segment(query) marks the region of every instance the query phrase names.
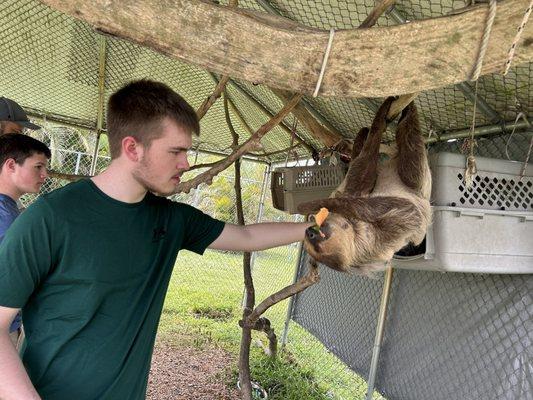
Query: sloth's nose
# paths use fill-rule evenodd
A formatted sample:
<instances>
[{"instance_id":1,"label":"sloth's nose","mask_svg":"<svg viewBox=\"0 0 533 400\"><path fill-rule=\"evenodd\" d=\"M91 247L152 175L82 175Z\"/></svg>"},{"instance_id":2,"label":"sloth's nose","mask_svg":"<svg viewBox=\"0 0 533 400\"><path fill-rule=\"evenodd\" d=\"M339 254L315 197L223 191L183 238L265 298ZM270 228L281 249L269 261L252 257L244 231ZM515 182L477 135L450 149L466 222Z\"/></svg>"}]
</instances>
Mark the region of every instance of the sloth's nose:
<instances>
[{"instance_id":1,"label":"sloth's nose","mask_svg":"<svg viewBox=\"0 0 533 400\"><path fill-rule=\"evenodd\" d=\"M320 232L316 226L313 226L306 229L306 236L309 241L314 242L318 242L326 239L327 237L327 227L323 225L321 228L322 235L321 236Z\"/></svg>"},{"instance_id":2,"label":"sloth's nose","mask_svg":"<svg viewBox=\"0 0 533 400\"><path fill-rule=\"evenodd\" d=\"M311 241L315 241L319 235L319 233L317 232L315 227L310 227L306 229L306 235L307 239Z\"/></svg>"}]
</instances>

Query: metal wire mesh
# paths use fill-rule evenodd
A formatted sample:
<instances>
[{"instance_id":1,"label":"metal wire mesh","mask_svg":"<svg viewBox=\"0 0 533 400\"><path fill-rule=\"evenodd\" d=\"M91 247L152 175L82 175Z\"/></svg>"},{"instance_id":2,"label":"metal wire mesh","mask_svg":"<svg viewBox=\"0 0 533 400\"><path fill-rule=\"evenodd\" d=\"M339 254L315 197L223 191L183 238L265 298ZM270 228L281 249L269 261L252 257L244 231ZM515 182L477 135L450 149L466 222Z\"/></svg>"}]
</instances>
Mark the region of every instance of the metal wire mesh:
<instances>
[{"instance_id":1,"label":"metal wire mesh","mask_svg":"<svg viewBox=\"0 0 533 400\"><path fill-rule=\"evenodd\" d=\"M83 126L95 126L98 113L98 59L105 57L105 98L131 79L148 78L163 81L181 93L195 108L213 91L215 83L207 72L132 43L96 33L89 25L59 13L34 0L1 0L0 27L0 53L10 55L4 58L0 80L0 93L14 99L37 115L60 118L60 120L75 120ZM245 0L240 2L239 7L276 13L308 26L341 29L355 28L364 20L374 5L373 1L352 2L266 1ZM533 108L531 64L515 65L505 78L495 74L482 77L478 84L478 98L484 101L495 114L487 115L478 109L475 126L485 126L494 123L492 117L497 114L505 123L513 122L520 111L528 115ZM472 84L463 84L421 93L416 101L419 108L424 136L439 135L470 128L472 119ZM372 104L378 106L380 99L346 99L306 98L327 123L335 127L347 138L353 138L360 128L370 124L375 108L367 108ZM270 118L253 103L250 96L274 114L283 105L268 88L243 82L229 83L228 92L245 121L254 131ZM398 20L410 20L441 16L468 5L466 1L445 0L425 2L397 2L393 16L390 12L379 19L377 26L388 26L396 24ZM201 149L219 152L230 152L231 136L225 122L222 104L219 100L202 121L202 135L194 144ZM289 147L290 135L280 128L276 128L263 139L264 152L268 153ZM323 146L300 125L298 129L299 135L317 150ZM250 135L238 118L231 112L235 127L243 139ZM309 156L309 151L300 145L290 157L301 158ZM278 153L267 158L280 161L287 157L286 153ZM104 56L100 46L102 40L106 43ZM290 127L292 118L287 117L284 123ZM246 94L239 90L233 85L238 85Z\"/></svg>"},{"instance_id":2,"label":"metal wire mesh","mask_svg":"<svg viewBox=\"0 0 533 400\"><path fill-rule=\"evenodd\" d=\"M0 95L14 99L36 116L47 117L35 121L45 128L31 134L47 143L53 150L52 167L59 172L73 174L88 174L92 162L95 140L94 130L98 113L98 82L103 77L105 85L105 98L128 81L143 78L163 81L179 92L196 108L213 90L215 83L210 73L129 42L101 35L86 24L57 12L34 0L0 0L0 54L4 54L0 79ZM313 366L324 382L334 383L331 398L362 398L367 384L347 370L347 366L363 375L369 363L369 350L372 346L381 281L362 280L356 277L340 278L326 270L320 285L304 293L296 303L294 319L325 343L330 352L317 342L309 332L294 323L290 330L288 348L298 356L299 362ZM327 2L275 0L240 0L239 7L273 12L311 27L343 29L357 28L376 4L372 0ZM435 137L469 128L472 120L473 104L464 86L449 86L419 94L415 102L419 108L423 135ZM478 83L478 96L506 123L514 122L521 111L528 117L533 111L532 64L515 65L505 78L497 74L481 77ZM244 122L231 110L231 119L242 141L251 136L246 124L254 131L270 119L252 99L274 114L282 107L281 101L266 87L236 80L228 85L227 92L242 116ZM369 126L381 99L307 98L305 98L326 121L348 138L353 138L362 126ZM298 248L290 246L280 251L263 253L255 258L255 272L259 298L291 282ZM211 187L202 186L190 194L175 197L231 222L235 221L234 197L226 195L233 185L231 170L216 179ZM531 133L517 132L513 134L499 133L477 138L476 155L525 161ZM222 102L218 100L201 122L202 135L194 141L194 149L226 153L230 152L231 136L225 120ZM441 16L470 4L467 0L400 1L395 4L395 11L405 21ZM488 332L498 334L503 328L511 337L511 344L498 353L505 352L518 342L531 346L522 333L531 333L531 325L524 319L502 317ZM257 219L257 188L264 177L249 169L243 179L247 191L245 209L247 223ZM258 153L276 151L291 145L291 136L284 130L276 126L262 141L263 148ZM468 279L477 288L475 300L479 310L487 303L485 292L502 287L497 278L475 277ZM265 158L270 161L309 158L309 151L301 146L293 153L279 153ZM439 290L438 282L451 291L453 278L428 275L426 290ZM480 374L472 380L478 386L480 377L492 378L480 367L498 365L498 359L479 355L482 361L474 366ZM461 151L461 140L431 144L430 151ZM102 135L97 160L97 172L109 163L106 141ZM267 315L279 327L282 323L287 307L285 303L269 311ZM319 149L323 146L300 124L297 133L313 147ZM478 109L475 126L495 124L491 117ZM264 220L286 220L291 218L267 207ZM396 25L398 18L388 13L378 20L377 27ZM48 192L67 183L59 179L48 179L41 192ZM99 77L98 71L102 40L106 43L104 76ZM222 270L219 280L237 292L242 290L241 283L227 280ZM465 383L465 370L449 373L448 379ZM524 296L523 305L531 322L531 297ZM517 285L531 290L531 280L524 278ZM517 387L516 376L505 371L512 387ZM354 321L358 322L355 337L347 331ZM321 298L319 304L303 306L313 297ZM416 337L417 330L406 329L406 337ZM364 307L355 318L353 304ZM476 318L473 308L465 311L471 320ZM31 203L36 196L25 196L23 205ZM402 285L397 276L394 289L402 291ZM423 305L421 301L413 306L411 318L415 318L414 310ZM421 365L428 365L436 359L429 356ZM343 364L330 354L340 355L347 363ZM504 304L506 299L495 294L498 304ZM284 125L291 126L293 117L287 117ZM52 121L73 122L68 127ZM500 344L488 340L489 346L497 348ZM413 339L404 349L419 344ZM276 264L277 275L267 268ZM436 303L426 309L436 313ZM473 350L474 343L460 343ZM507 283L516 278L500 278ZM345 354L355 355L353 359L346 359ZM403 371L397 371L397 377L403 377ZM473 389L477 398L484 397ZM355 294L352 285L360 287ZM493 393L503 393L499 387ZM422 392L435 399L432 393ZM349 302L342 296L351 296Z\"/></svg>"},{"instance_id":3,"label":"metal wire mesh","mask_svg":"<svg viewBox=\"0 0 533 400\"><path fill-rule=\"evenodd\" d=\"M529 275L487 275L395 270L381 355L378 367L377 387L384 397L395 399L449 399L453 398L476 399L529 399L533 392L530 371L531 338L533 310L533 277ZM368 376L383 278L375 280L343 275L324 267L321 271L322 277L321 283L298 296L293 318L317 337L333 352L363 377Z\"/></svg>"}]
</instances>

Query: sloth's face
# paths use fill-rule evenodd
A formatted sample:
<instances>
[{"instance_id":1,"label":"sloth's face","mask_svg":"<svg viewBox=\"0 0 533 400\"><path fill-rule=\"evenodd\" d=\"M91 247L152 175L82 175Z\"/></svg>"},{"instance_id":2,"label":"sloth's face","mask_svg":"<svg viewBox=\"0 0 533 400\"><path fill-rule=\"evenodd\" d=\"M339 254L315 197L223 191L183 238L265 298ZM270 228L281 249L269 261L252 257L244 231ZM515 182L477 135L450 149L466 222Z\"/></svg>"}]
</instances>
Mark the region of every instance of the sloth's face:
<instances>
[{"instance_id":1,"label":"sloth's face","mask_svg":"<svg viewBox=\"0 0 533 400\"><path fill-rule=\"evenodd\" d=\"M319 232L316 226L307 229L304 244L306 250L315 260L326 265L331 268L339 271L346 272L356 263L363 258L366 251L370 246L369 239L368 224L360 221L349 220L341 215L334 213L330 213L322 225Z\"/></svg>"}]
</instances>

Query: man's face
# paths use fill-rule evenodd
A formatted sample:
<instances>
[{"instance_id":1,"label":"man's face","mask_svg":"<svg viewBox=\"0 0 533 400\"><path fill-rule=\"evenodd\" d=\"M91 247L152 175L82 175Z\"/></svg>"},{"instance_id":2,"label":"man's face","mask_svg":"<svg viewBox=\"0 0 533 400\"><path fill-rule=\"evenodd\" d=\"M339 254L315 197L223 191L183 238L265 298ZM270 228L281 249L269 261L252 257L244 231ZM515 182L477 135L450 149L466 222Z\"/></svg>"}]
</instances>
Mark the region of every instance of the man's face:
<instances>
[{"instance_id":1,"label":"man's face","mask_svg":"<svg viewBox=\"0 0 533 400\"><path fill-rule=\"evenodd\" d=\"M189 169L189 164L187 158L187 152L190 148L192 144L192 138L189 132L166 117L162 123L162 136L153 140L148 148L143 148L143 154L133 174L136 180L144 186L147 190L161 195L166 196L176 193L176 188L180 181L182 173Z\"/></svg>"},{"instance_id":2,"label":"man's face","mask_svg":"<svg viewBox=\"0 0 533 400\"><path fill-rule=\"evenodd\" d=\"M10 121L5 121L3 122L2 123L2 128L0 134L23 133L23 127L20 125L14 122Z\"/></svg>"},{"instance_id":3,"label":"man's face","mask_svg":"<svg viewBox=\"0 0 533 400\"><path fill-rule=\"evenodd\" d=\"M38 193L41 187L48 175L47 169L48 159L43 153L36 153L25 159L21 166L15 162L12 178L12 180L20 194L29 193Z\"/></svg>"}]
</instances>

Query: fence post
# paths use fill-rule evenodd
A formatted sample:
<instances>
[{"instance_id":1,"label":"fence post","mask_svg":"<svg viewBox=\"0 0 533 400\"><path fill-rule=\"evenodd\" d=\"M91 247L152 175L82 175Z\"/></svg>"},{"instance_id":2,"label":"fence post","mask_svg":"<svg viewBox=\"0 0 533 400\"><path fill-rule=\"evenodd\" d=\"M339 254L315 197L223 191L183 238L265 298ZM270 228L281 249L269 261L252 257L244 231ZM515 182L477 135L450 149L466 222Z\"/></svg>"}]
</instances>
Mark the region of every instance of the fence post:
<instances>
[{"instance_id":1,"label":"fence post","mask_svg":"<svg viewBox=\"0 0 533 400\"><path fill-rule=\"evenodd\" d=\"M98 81L98 96L97 115L96 138L94 151L90 169L90 175L95 175L96 170L100 139L103 127L105 98L105 83L106 61L106 54L107 50L106 45L106 37L99 34L97 38L99 47L99 58Z\"/></svg>"},{"instance_id":2,"label":"fence post","mask_svg":"<svg viewBox=\"0 0 533 400\"><path fill-rule=\"evenodd\" d=\"M284 325L284 330L282 335L281 344L281 348L283 349L287 343L289 326L293 314L294 304L294 300L295 296L291 296L289 300L289 305L288 305L286 317ZM297 281L300 270L303 264L303 254L304 256L303 247L303 242L299 242L299 247L297 261L297 265L296 265L294 277L292 282L293 284Z\"/></svg>"},{"instance_id":3,"label":"fence post","mask_svg":"<svg viewBox=\"0 0 533 400\"><path fill-rule=\"evenodd\" d=\"M271 169L271 164L268 165L265 169L260 197L260 201L259 205L258 214L256 219L256 223L261 222L263 217L264 209L268 179L270 175ZM253 252L251 258L251 268L253 272L253 268L256 256L256 252Z\"/></svg>"},{"instance_id":4,"label":"fence post","mask_svg":"<svg viewBox=\"0 0 533 400\"><path fill-rule=\"evenodd\" d=\"M370 368L368 382L368 389L366 397L366 400L372 400L372 396L374 389L377 370L383 335L388 303L390 295L390 291L393 273L393 269L390 265L386 271L384 281L377 327L376 328L376 332L373 351Z\"/></svg>"},{"instance_id":5,"label":"fence post","mask_svg":"<svg viewBox=\"0 0 533 400\"><path fill-rule=\"evenodd\" d=\"M270 162L266 168L265 166L265 172L264 172L259 205L258 212L255 223L261 222L263 215L268 179L271 170L271 166ZM255 261L256 256L256 252L252 252L251 257L250 264L250 268L252 274L253 272L253 268ZM246 297L246 288L244 288L243 293L242 300L241 304L243 308L245 307Z\"/></svg>"},{"instance_id":6,"label":"fence post","mask_svg":"<svg viewBox=\"0 0 533 400\"><path fill-rule=\"evenodd\" d=\"M75 168L74 174L78 175L77 174L79 173L79 169L81 158L82 153L81 152L77 152L77 158Z\"/></svg>"}]
</instances>

